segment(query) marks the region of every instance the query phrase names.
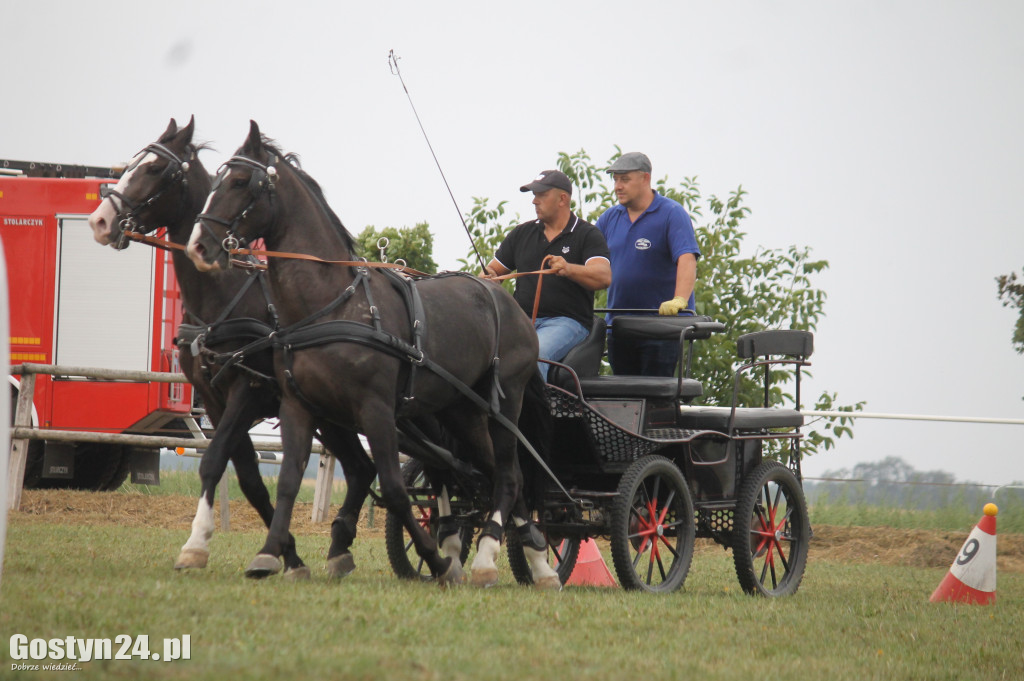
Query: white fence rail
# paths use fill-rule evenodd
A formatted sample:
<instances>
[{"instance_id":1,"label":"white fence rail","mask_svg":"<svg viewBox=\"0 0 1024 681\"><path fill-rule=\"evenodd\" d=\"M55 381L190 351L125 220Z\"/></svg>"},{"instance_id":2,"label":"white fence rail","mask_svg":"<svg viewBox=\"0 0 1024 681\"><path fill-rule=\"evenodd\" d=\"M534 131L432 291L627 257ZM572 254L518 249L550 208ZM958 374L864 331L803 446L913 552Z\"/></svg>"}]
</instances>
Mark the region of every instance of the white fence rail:
<instances>
[{"instance_id":1,"label":"white fence rail","mask_svg":"<svg viewBox=\"0 0 1024 681\"><path fill-rule=\"evenodd\" d=\"M40 374L64 377L79 377L106 380L119 380L166 383L188 383L187 379L180 373L137 371L24 363L10 368L10 375L22 375L11 436L10 458L6 488L9 510L19 510L29 442L33 440L102 443L160 448L206 450L211 442L198 428L191 438L132 434L42 429L31 426L36 377ZM320 444L314 444L313 451L321 456L317 479L312 521L319 522L325 519L329 508L334 469L334 460ZM280 440L255 440L253 444L257 452L281 452L283 448ZM227 525L226 487L222 487L222 525ZM280 457L262 457L257 453L259 463L280 463Z\"/></svg>"},{"instance_id":2,"label":"white fence rail","mask_svg":"<svg viewBox=\"0 0 1024 681\"><path fill-rule=\"evenodd\" d=\"M834 411L800 410L806 416L841 417L853 418L922 421L955 422L964 423L991 424L1024 425L1024 419L984 417L971 417L901 414L889 414L885 413Z\"/></svg>"}]
</instances>

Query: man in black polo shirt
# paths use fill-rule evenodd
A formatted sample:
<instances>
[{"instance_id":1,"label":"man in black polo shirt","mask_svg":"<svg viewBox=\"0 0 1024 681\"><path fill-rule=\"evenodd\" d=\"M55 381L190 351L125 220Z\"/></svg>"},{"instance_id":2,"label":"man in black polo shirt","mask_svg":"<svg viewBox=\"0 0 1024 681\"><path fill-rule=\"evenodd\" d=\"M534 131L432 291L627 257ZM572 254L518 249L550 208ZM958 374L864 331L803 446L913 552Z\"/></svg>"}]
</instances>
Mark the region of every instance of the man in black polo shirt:
<instances>
[{"instance_id":1,"label":"man in black polo shirt","mask_svg":"<svg viewBox=\"0 0 1024 681\"><path fill-rule=\"evenodd\" d=\"M522 192L533 192L537 220L520 224L511 230L494 255L485 272L489 276L501 276L516 270L526 273L548 268L554 274L545 274L535 323L540 347L539 358L559 361L589 334L593 315L594 291L606 288L612 283L609 252L604 236L597 228L574 215L570 209L571 183L565 174L556 170L547 170L540 173L532 182L521 187ZM517 277L514 297L526 314L532 317L539 275ZM541 373L546 378L549 365L539 362Z\"/></svg>"}]
</instances>

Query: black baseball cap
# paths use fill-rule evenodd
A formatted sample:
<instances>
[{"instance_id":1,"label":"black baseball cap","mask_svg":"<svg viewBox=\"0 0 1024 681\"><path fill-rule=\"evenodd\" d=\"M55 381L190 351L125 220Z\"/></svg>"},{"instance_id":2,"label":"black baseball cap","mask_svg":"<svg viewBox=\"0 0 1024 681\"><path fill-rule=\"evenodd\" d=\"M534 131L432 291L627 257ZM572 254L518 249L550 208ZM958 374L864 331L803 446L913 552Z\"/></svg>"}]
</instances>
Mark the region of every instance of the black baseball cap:
<instances>
[{"instance_id":1,"label":"black baseball cap","mask_svg":"<svg viewBox=\"0 0 1024 681\"><path fill-rule=\"evenodd\" d=\"M568 192L571 196L572 190L572 184L568 177L560 171L556 170L543 170L531 183L521 186L520 192L543 192L553 188Z\"/></svg>"}]
</instances>

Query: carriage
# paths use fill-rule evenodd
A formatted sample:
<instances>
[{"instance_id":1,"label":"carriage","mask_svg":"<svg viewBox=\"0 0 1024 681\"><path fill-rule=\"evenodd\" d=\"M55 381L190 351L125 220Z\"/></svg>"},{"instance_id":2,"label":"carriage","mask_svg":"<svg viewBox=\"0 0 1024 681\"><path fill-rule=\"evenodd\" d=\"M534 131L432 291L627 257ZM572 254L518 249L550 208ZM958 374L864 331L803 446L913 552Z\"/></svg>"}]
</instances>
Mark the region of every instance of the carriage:
<instances>
[{"instance_id":1,"label":"carriage","mask_svg":"<svg viewBox=\"0 0 1024 681\"><path fill-rule=\"evenodd\" d=\"M689 375L693 345L725 327L705 317L617 316L610 334L677 339L685 361L678 378L600 376L606 322L595 316L591 335L542 380L536 368L537 340L532 324L502 287L461 272L420 278L353 257L354 240L328 205L318 184L251 123L248 137L211 184L196 156L192 121L182 129L172 120L164 134L141 152L89 221L98 242L121 247L130 239L154 243L146 234L164 221L187 314L198 323L177 339L193 382L217 408L217 433L199 468L204 487L192 531L175 568L205 567L212 524L212 493L230 458L247 481L242 489L268 525L267 541L245 571L248 577L310 577L287 530L313 436L340 460L347 482L346 499L332 525L327 574L339 579L355 568L351 552L358 513L376 474L380 501L388 508L387 543L392 566L401 577L429 575L443 585L467 581L462 566L477 535L471 581L480 587L496 584L500 540L507 536L511 569L519 581L558 589L570 574L582 541L607 536L622 586L665 593L683 585L698 535L733 548L739 580L747 592L781 596L796 591L803 573L810 530L800 480L800 411L770 406L772 366L791 363L798 381L812 349L812 336L801 331L764 331L739 338L740 371L763 370L766 401L759 407L692 407L703 386ZM274 509L255 470L249 442L239 435L252 419L278 413L285 453ZM785 465L765 457L766 441L784 453ZM355 432L364 434L374 457L371 463ZM399 449L416 458L401 470ZM265 277L251 256L267 256ZM260 239L267 250L255 251L248 246ZM230 268L241 260L247 275Z\"/></svg>"},{"instance_id":2,"label":"carriage","mask_svg":"<svg viewBox=\"0 0 1024 681\"><path fill-rule=\"evenodd\" d=\"M797 406L801 372L813 350L813 336L807 331L771 330L741 336L737 342L737 387L742 372L760 373L766 401L755 407L721 407L692 406L702 393L701 383L690 376L693 343L725 330L725 326L706 317L616 316L610 333L637 338L678 339L681 351L678 378L598 375L606 336L605 319L595 316L589 337L552 368L544 393L554 422L548 467L540 476L533 496L537 519L562 583L572 575L582 542L595 538L608 538L614 569L623 588L665 593L682 587L689 569L696 538L708 538L732 550L737 577L745 592L767 596L790 595L798 589L806 563L810 528L800 469L801 412L769 404L772 368L782 364L794 367ZM439 479L452 488L452 511L459 519L466 554L473 531L483 520L479 510L487 494L474 480L474 473L438 454L435 449L407 462L404 475L421 523L436 533ZM397 519L388 518L385 529L389 561L399 577L429 579ZM528 584L532 580L515 533L509 533L509 563L517 581ZM785 464L767 457L766 442L774 440ZM416 436L407 436L406 445L420 451Z\"/></svg>"}]
</instances>

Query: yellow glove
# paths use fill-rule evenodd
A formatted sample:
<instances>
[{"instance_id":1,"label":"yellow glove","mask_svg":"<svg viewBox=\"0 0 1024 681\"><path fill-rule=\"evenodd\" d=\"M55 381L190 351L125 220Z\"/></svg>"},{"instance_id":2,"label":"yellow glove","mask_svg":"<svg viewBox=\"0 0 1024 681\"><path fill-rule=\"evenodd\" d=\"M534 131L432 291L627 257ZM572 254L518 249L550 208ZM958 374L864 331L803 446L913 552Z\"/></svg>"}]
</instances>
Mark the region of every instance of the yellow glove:
<instances>
[{"instance_id":1,"label":"yellow glove","mask_svg":"<svg viewBox=\"0 0 1024 681\"><path fill-rule=\"evenodd\" d=\"M668 301L662 302L659 308L659 315L670 316L676 315L683 310L687 309L688 301L686 298L680 297L676 297Z\"/></svg>"}]
</instances>

